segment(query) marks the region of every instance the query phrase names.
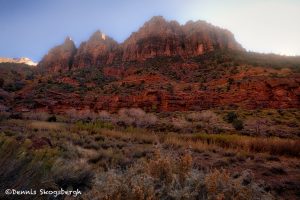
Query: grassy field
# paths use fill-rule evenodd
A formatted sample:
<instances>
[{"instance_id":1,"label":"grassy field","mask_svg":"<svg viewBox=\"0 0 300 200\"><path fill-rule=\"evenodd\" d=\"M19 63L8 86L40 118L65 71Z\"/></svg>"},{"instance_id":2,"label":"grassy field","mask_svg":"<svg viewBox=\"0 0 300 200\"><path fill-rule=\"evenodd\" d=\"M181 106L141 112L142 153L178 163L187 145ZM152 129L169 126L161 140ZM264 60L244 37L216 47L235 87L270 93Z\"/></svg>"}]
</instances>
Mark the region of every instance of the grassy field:
<instances>
[{"instance_id":1,"label":"grassy field","mask_svg":"<svg viewBox=\"0 0 300 200\"><path fill-rule=\"evenodd\" d=\"M156 131L152 127L144 128L106 120L94 120L90 121L78 120L71 121L57 115L57 122L23 119L7 119L0 122L0 172L1 191L7 188L50 188L54 189L65 188L78 188L84 192L80 199L127 199L275 199L291 199L299 197L300 164L299 155L299 139L260 136L260 137L245 136L232 132L216 134L200 133L187 133L164 131ZM196 116L188 116L194 120Z\"/></svg>"}]
</instances>

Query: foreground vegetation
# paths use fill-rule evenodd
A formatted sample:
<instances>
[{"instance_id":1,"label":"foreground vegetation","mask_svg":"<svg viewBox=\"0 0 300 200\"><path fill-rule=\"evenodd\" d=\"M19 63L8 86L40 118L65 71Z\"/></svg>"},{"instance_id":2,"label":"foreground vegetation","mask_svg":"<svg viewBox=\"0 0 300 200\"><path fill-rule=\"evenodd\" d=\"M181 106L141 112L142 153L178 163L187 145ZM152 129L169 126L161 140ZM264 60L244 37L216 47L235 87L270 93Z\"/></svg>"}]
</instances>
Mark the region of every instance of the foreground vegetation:
<instances>
[{"instance_id":1,"label":"foreground vegetation","mask_svg":"<svg viewBox=\"0 0 300 200\"><path fill-rule=\"evenodd\" d=\"M0 173L1 191L7 188L25 188L68 189L73 188L82 190L83 194L79 199L275 199L291 199L299 197L299 139L271 137L261 136L257 137L241 135L233 127L222 133L209 134L204 132L216 130L212 126L220 125L220 121L207 120L207 115L211 119L216 117L209 112L200 113L176 113L177 117L184 116L185 122L175 120L175 128L166 122L164 116L158 116L137 110L124 109L115 115L104 112L94 116L90 113L86 115L76 115L75 111L69 112L68 116L52 115L44 113L31 113L23 114L22 119L16 119L2 118L0 125ZM185 123L202 125L198 132L186 132ZM220 118L228 121L229 112ZM247 113L239 113L238 117L242 120ZM163 127L158 121L165 121Z\"/></svg>"}]
</instances>

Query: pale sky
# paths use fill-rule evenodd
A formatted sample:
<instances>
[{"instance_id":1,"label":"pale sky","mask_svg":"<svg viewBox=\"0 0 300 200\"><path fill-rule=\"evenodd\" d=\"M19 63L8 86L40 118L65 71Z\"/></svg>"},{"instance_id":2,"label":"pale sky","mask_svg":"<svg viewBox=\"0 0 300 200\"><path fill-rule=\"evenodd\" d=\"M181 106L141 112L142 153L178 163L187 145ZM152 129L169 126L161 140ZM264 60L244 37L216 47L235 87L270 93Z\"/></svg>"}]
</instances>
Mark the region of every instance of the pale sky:
<instances>
[{"instance_id":1,"label":"pale sky","mask_svg":"<svg viewBox=\"0 0 300 200\"><path fill-rule=\"evenodd\" d=\"M248 50L266 53L274 53L288 55L300 55L300 0L213 0L209 1L193 1L195 4L186 4L184 16L182 21L184 21L191 18L195 20L200 18L219 26L226 28L233 32L237 40ZM208 2L203 4L202 2Z\"/></svg>"},{"instance_id":2,"label":"pale sky","mask_svg":"<svg viewBox=\"0 0 300 200\"><path fill-rule=\"evenodd\" d=\"M203 20L231 31L239 43L248 50L265 53L273 53L287 55L300 55L300 0L25 0L0 0L0 57L21 57L23 56L31 58L35 61L39 61L42 57L50 48L63 42L66 36L70 36L75 42L77 46L83 41L88 39L93 32L99 29L119 42L123 42L131 33L135 31L154 15L162 15L168 20L177 20L182 24L189 20Z\"/></svg>"}]
</instances>

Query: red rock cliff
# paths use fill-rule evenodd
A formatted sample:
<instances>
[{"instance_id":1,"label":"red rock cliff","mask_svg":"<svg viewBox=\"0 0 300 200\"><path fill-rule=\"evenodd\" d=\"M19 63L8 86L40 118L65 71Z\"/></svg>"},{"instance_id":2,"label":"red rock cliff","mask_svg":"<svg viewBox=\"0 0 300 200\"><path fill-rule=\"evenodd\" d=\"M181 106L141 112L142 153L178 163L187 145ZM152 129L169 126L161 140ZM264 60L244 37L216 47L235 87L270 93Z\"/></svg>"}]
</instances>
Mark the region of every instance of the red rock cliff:
<instances>
[{"instance_id":1,"label":"red rock cliff","mask_svg":"<svg viewBox=\"0 0 300 200\"><path fill-rule=\"evenodd\" d=\"M170 56L191 57L201 55L207 52L221 49L244 50L239 43L236 42L232 33L227 30L214 26L203 21L198 21L194 22L190 21L182 25L175 21L166 21L162 16L156 16L147 22L136 32L132 33L130 37L121 44L119 44L111 38L98 31L91 36L88 41L82 43L75 54L76 50L74 43L71 40L67 39L64 44L53 48L38 65L47 70L56 72L61 70L64 71L73 68L78 68L94 66L99 67L114 63L119 63L123 61L142 61L150 58L164 56Z\"/></svg>"},{"instance_id":2,"label":"red rock cliff","mask_svg":"<svg viewBox=\"0 0 300 200\"><path fill-rule=\"evenodd\" d=\"M67 37L62 45L57 46L50 50L48 54L44 56L42 60L39 62L38 67L40 69L52 72L67 71L69 70L71 65L72 65L73 59L76 52L76 48L74 43L71 39L70 37Z\"/></svg>"},{"instance_id":3,"label":"red rock cliff","mask_svg":"<svg viewBox=\"0 0 300 200\"><path fill-rule=\"evenodd\" d=\"M73 66L75 68L81 68L87 66L99 66L111 63L115 57L116 56L116 52L118 48L118 43L108 36L107 36L99 31L96 31L90 38L87 42L83 42L78 49L78 50L75 56Z\"/></svg>"},{"instance_id":4,"label":"red rock cliff","mask_svg":"<svg viewBox=\"0 0 300 200\"><path fill-rule=\"evenodd\" d=\"M202 21L194 22L190 21L184 25L181 25L175 21L168 22L163 17L157 16L159 17L154 17L149 21L145 23L143 27L140 28L138 32L132 34L123 44L123 60L127 61L130 60L142 60L158 56L177 56L188 57L197 56L213 50L222 49L243 50L240 44L236 42L232 33L227 30L219 28Z\"/></svg>"}]
</instances>

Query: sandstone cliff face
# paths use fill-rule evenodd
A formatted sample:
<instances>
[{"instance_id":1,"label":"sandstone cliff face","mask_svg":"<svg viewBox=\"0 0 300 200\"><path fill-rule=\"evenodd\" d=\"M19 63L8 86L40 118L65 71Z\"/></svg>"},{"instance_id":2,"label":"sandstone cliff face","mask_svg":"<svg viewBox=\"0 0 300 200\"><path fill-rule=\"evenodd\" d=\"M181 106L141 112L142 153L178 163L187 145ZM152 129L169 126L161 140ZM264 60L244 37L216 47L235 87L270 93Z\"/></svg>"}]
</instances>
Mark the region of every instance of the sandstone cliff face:
<instances>
[{"instance_id":1,"label":"sandstone cliff face","mask_svg":"<svg viewBox=\"0 0 300 200\"><path fill-rule=\"evenodd\" d=\"M73 93L55 93L51 91L47 92L48 97L41 100L36 100L37 109L47 109L58 113L62 113L71 108L75 108L79 110L88 108L88 109L96 111L107 110L112 112L116 112L122 108L138 107L150 112L194 111L208 109L221 108L232 109L236 108L249 109L263 109L267 108L274 109L300 108L299 93L299 79L295 86L293 85L287 85L283 83L287 81L287 79L278 80L281 85L275 87L269 88L268 82L261 79L255 79L249 82L247 81L238 86L237 85L233 85L231 90L226 92L219 92L212 90L205 91L197 90L198 87L192 87L192 91L182 91L176 90L172 93L164 90L145 89L139 92L133 92L125 95L119 94L109 94L100 96L95 99L95 95L87 95L82 99L77 95ZM158 82L152 81L152 84L159 84Z\"/></svg>"},{"instance_id":2,"label":"sandstone cliff face","mask_svg":"<svg viewBox=\"0 0 300 200\"><path fill-rule=\"evenodd\" d=\"M72 38L67 37L62 45L57 46L50 50L48 54L44 56L44 58L39 62L38 67L40 69L45 70L51 72L60 72L67 71L69 70L71 65L72 65L73 59L76 52L76 47L74 43L71 39Z\"/></svg>"},{"instance_id":3,"label":"sandstone cliff face","mask_svg":"<svg viewBox=\"0 0 300 200\"><path fill-rule=\"evenodd\" d=\"M116 52L118 48L118 43L108 36L107 36L99 31L96 31L90 38L87 42L83 42L78 49L78 50L74 58L73 68L79 68L93 66L97 67L103 65L112 63L112 62L116 55Z\"/></svg>"},{"instance_id":4,"label":"sandstone cliff face","mask_svg":"<svg viewBox=\"0 0 300 200\"><path fill-rule=\"evenodd\" d=\"M194 22L190 21L182 26L175 21L168 22L162 17L153 17L150 21L146 22L142 28L140 28L138 32L132 34L123 44L123 60L127 61L130 60L143 60L158 56L174 56L189 57L201 55L207 52L219 49L244 50L235 40L233 34L228 31L211 25L203 21Z\"/></svg>"},{"instance_id":5,"label":"sandstone cliff face","mask_svg":"<svg viewBox=\"0 0 300 200\"><path fill-rule=\"evenodd\" d=\"M88 41L82 43L75 54L76 50L74 43L68 39L63 44L52 49L43 59L38 65L45 69L52 72L65 71L71 68L80 68L93 66L100 67L114 63L119 63L123 61L142 61L152 57L170 56L191 57L201 55L207 52L220 49L243 50L240 44L235 41L233 34L228 31L209 24L203 21L189 22L184 25L180 25L177 21L166 21L162 16L154 17L143 25L138 31L133 33L124 43L119 44L111 38L98 31L91 36Z\"/></svg>"},{"instance_id":6,"label":"sandstone cliff face","mask_svg":"<svg viewBox=\"0 0 300 200\"><path fill-rule=\"evenodd\" d=\"M200 55L206 52L215 50L220 49L225 49L238 50L242 51L244 50L241 45L237 43L233 35L230 31L216 27L205 22L200 20L195 22L191 21L187 22L182 28L184 33L184 40L183 42L185 55L190 56L195 56Z\"/></svg>"},{"instance_id":7,"label":"sandstone cliff face","mask_svg":"<svg viewBox=\"0 0 300 200\"><path fill-rule=\"evenodd\" d=\"M20 92L20 98L25 98L35 99L35 104L38 109L48 109L52 111L61 112L70 108L84 109L88 108L96 111L107 110L114 112L123 107L139 107L149 111L176 111L199 110L219 107L226 108L236 107L248 109L273 108L300 108L300 80L299 73L290 69L289 61L282 58L275 58L281 60L280 65L287 63L288 67L284 70L277 69L262 63L264 67L259 64L249 64L249 60L259 61L262 59L269 62L270 57L254 56L245 52L241 45L235 41L233 34L226 30L214 26L203 21L187 22L184 26L174 21L167 22L163 17L154 17L132 35L123 43L119 44L111 38L98 31L91 36L88 41L82 43L77 50L73 42L68 39L63 44L52 49L39 64L39 67L51 72L66 71L72 69L66 77L64 73L57 76L57 80L51 80L55 84L60 83L52 91L45 87L45 93L37 98L26 96L32 88ZM245 61L236 62L236 57ZM227 49L236 51L222 51ZM232 52L238 52L236 56Z\"/></svg>"},{"instance_id":8,"label":"sandstone cliff face","mask_svg":"<svg viewBox=\"0 0 300 200\"><path fill-rule=\"evenodd\" d=\"M176 21L168 22L162 17L154 17L149 21L145 23L143 27L140 28L138 32L133 33L123 44L123 60L127 61L130 60L142 60L153 57L158 56L170 56L179 55L183 53L182 45L184 45L182 39L184 35L180 25Z\"/></svg>"},{"instance_id":9,"label":"sandstone cliff face","mask_svg":"<svg viewBox=\"0 0 300 200\"><path fill-rule=\"evenodd\" d=\"M247 109L279 109L300 108L300 77L299 73L289 72L285 74L283 70L279 70L257 67L252 67L248 70L240 70L238 73L228 74L212 79L206 82L192 81L193 75L203 67L194 63L183 63L181 67L186 68L191 72L188 79L177 80L160 73L149 72L141 74L137 73L141 68L135 62L129 67L107 67L103 68L103 77L115 77L104 84L90 80L83 80L83 83L79 83L76 78L79 74L83 74L81 69L73 70L74 76L57 76L56 80L51 80L58 86L62 84L70 86L59 89L55 89L60 87L53 87L54 89L48 89L42 90L42 95L34 96L35 89L30 88L24 89L18 93L18 98L34 101L35 109L47 110L53 112L62 113L71 108L75 108L81 110L87 108L96 111L107 110L112 112L116 112L120 109L126 107L138 107L151 112L165 112L199 110L215 108L236 109L236 108ZM73 88L73 90L64 89L69 87ZM86 68L83 72L87 73ZM232 80L229 85L230 78ZM85 88L84 92L81 88Z\"/></svg>"}]
</instances>

